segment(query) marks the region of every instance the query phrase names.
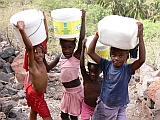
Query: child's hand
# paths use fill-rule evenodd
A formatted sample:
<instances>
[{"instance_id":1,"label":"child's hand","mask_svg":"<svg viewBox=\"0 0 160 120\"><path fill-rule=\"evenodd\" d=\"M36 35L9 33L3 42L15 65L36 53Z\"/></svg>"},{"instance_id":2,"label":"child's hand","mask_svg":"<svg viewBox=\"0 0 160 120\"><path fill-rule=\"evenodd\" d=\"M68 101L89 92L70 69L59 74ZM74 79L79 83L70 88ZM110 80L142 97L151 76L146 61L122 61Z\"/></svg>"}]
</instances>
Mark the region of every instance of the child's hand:
<instances>
[{"instance_id":1,"label":"child's hand","mask_svg":"<svg viewBox=\"0 0 160 120\"><path fill-rule=\"evenodd\" d=\"M16 27L20 30L24 30L25 26L24 21L18 21Z\"/></svg>"},{"instance_id":2,"label":"child's hand","mask_svg":"<svg viewBox=\"0 0 160 120\"><path fill-rule=\"evenodd\" d=\"M80 18L85 19L85 17L86 11L83 9L81 9L82 13L82 17Z\"/></svg>"},{"instance_id":3,"label":"child's hand","mask_svg":"<svg viewBox=\"0 0 160 120\"><path fill-rule=\"evenodd\" d=\"M95 35L98 37L99 37L98 30L97 30Z\"/></svg>"},{"instance_id":4,"label":"child's hand","mask_svg":"<svg viewBox=\"0 0 160 120\"><path fill-rule=\"evenodd\" d=\"M35 10L40 11L43 13L44 19L46 19L46 16L44 11L40 9L36 8L38 9Z\"/></svg>"},{"instance_id":5,"label":"child's hand","mask_svg":"<svg viewBox=\"0 0 160 120\"><path fill-rule=\"evenodd\" d=\"M86 43L87 39L86 38L82 41L82 46L84 50L86 47Z\"/></svg>"},{"instance_id":6,"label":"child's hand","mask_svg":"<svg viewBox=\"0 0 160 120\"><path fill-rule=\"evenodd\" d=\"M44 11L42 10L41 11L43 14L45 20L46 18L46 16Z\"/></svg>"},{"instance_id":7,"label":"child's hand","mask_svg":"<svg viewBox=\"0 0 160 120\"><path fill-rule=\"evenodd\" d=\"M138 37L143 37L143 24L141 22L137 22L138 28Z\"/></svg>"}]
</instances>

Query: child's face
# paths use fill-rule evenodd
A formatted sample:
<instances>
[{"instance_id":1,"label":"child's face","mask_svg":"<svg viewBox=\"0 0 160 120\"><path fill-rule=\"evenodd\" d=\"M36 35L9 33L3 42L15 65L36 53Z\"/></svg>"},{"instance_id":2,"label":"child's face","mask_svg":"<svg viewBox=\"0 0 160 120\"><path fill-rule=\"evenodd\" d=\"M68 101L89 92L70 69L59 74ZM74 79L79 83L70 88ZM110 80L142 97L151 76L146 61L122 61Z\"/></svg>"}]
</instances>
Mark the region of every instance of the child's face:
<instances>
[{"instance_id":1,"label":"child's face","mask_svg":"<svg viewBox=\"0 0 160 120\"><path fill-rule=\"evenodd\" d=\"M94 80L92 81L97 80L98 80L100 72L100 71L97 66L96 66L92 64L91 64L89 65L88 66L89 74L90 80Z\"/></svg>"},{"instance_id":2,"label":"child's face","mask_svg":"<svg viewBox=\"0 0 160 120\"><path fill-rule=\"evenodd\" d=\"M75 47L75 43L71 41L62 41L64 42L60 42L60 43L62 50L63 55L68 59L68 58L72 57L72 55L74 51Z\"/></svg>"},{"instance_id":3,"label":"child's face","mask_svg":"<svg viewBox=\"0 0 160 120\"><path fill-rule=\"evenodd\" d=\"M112 49L110 54L112 62L113 62L114 67L118 68L119 67L120 67L126 62L128 54L128 51L127 50L117 49Z\"/></svg>"},{"instance_id":4,"label":"child's face","mask_svg":"<svg viewBox=\"0 0 160 120\"><path fill-rule=\"evenodd\" d=\"M34 57L36 61L36 62L40 63L43 62L44 57L44 53L42 49L38 46L35 46L34 49Z\"/></svg>"}]
</instances>

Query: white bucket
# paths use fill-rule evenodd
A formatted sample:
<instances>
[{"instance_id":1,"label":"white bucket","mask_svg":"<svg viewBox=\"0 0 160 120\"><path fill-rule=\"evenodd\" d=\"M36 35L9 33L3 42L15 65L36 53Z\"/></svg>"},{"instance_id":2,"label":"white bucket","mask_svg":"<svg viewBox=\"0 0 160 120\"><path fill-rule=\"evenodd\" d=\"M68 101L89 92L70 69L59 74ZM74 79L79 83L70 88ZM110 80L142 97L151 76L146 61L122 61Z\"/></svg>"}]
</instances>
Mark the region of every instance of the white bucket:
<instances>
[{"instance_id":1,"label":"white bucket","mask_svg":"<svg viewBox=\"0 0 160 120\"><path fill-rule=\"evenodd\" d=\"M22 45L24 45L24 43L21 35L17 27L14 26L14 24L17 25L17 21L24 21L25 25L25 29L24 29L26 33L26 34L29 38L33 46L37 45L43 42L46 38L46 34L44 22L44 17L42 12L38 10L34 9L30 9L28 10L22 11L18 13L17 13L10 18L10 22L14 30L14 32L18 42Z\"/></svg>"},{"instance_id":2,"label":"white bucket","mask_svg":"<svg viewBox=\"0 0 160 120\"><path fill-rule=\"evenodd\" d=\"M53 17L53 21L54 29L55 37L62 38L74 38L79 37L81 26L81 19L82 13L80 9L76 8L60 8L62 9L57 9L52 11L51 13L52 19Z\"/></svg>"},{"instance_id":3,"label":"white bucket","mask_svg":"<svg viewBox=\"0 0 160 120\"><path fill-rule=\"evenodd\" d=\"M104 58L108 58L109 56L109 49L110 47L100 43L101 42L97 41L95 49L95 52L100 56ZM88 51L89 46L92 41L94 37L94 35L92 36L87 37L86 47L86 51ZM87 55L86 57L89 62L94 63L95 63L94 60L93 60Z\"/></svg>"},{"instance_id":4,"label":"white bucket","mask_svg":"<svg viewBox=\"0 0 160 120\"><path fill-rule=\"evenodd\" d=\"M98 23L99 41L104 44L118 48L123 49L131 49L135 48L138 43L138 39L137 37L138 31L138 27L136 23L138 21L132 18L124 17L116 15L110 15L112 16L107 16L98 22Z\"/></svg>"}]
</instances>

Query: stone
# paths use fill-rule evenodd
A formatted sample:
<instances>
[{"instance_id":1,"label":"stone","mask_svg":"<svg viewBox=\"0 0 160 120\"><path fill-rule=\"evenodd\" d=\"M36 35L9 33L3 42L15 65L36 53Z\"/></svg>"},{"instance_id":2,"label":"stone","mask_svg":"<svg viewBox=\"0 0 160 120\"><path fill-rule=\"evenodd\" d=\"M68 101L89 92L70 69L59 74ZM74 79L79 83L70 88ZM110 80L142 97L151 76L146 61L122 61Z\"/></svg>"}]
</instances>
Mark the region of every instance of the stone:
<instances>
[{"instance_id":1,"label":"stone","mask_svg":"<svg viewBox=\"0 0 160 120\"><path fill-rule=\"evenodd\" d=\"M9 91L7 92L11 95L13 95L17 94L18 90L14 89L12 86L8 85L7 84L5 88Z\"/></svg>"},{"instance_id":2,"label":"stone","mask_svg":"<svg viewBox=\"0 0 160 120\"><path fill-rule=\"evenodd\" d=\"M16 118L18 116L16 115L19 111L20 114L22 112L22 108L16 107L15 107L11 109L8 114L8 118Z\"/></svg>"},{"instance_id":3,"label":"stone","mask_svg":"<svg viewBox=\"0 0 160 120\"><path fill-rule=\"evenodd\" d=\"M4 59L5 59L13 55L15 55L15 49L11 47L5 47L2 52L2 53L1 57Z\"/></svg>"},{"instance_id":4,"label":"stone","mask_svg":"<svg viewBox=\"0 0 160 120\"><path fill-rule=\"evenodd\" d=\"M3 67L3 71L6 73L12 73L13 72L11 66L9 62L5 63L4 63Z\"/></svg>"},{"instance_id":5,"label":"stone","mask_svg":"<svg viewBox=\"0 0 160 120\"><path fill-rule=\"evenodd\" d=\"M7 73L3 72L0 72L0 80L3 80L5 82L10 82L10 77Z\"/></svg>"},{"instance_id":6,"label":"stone","mask_svg":"<svg viewBox=\"0 0 160 120\"><path fill-rule=\"evenodd\" d=\"M4 86L1 82L0 85L0 91L3 90Z\"/></svg>"},{"instance_id":7,"label":"stone","mask_svg":"<svg viewBox=\"0 0 160 120\"><path fill-rule=\"evenodd\" d=\"M16 80L21 83L23 84L23 82L27 73L23 67L24 55L25 54L19 54L13 61L11 65L12 68L15 73Z\"/></svg>"},{"instance_id":8,"label":"stone","mask_svg":"<svg viewBox=\"0 0 160 120\"><path fill-rule=\"evenodd\" d=\"M160 88L160 80L155 80L157 81L152 82L151 86L150 84L148 90L148 95L150 99L153 99L151 100L155 102L155 95L156 91Z\"/></svg>"},{"instance_id":9,"label":"stone","mask_svg":"<svg viewBox=\"0 0 160 120\"><path fill-rule=\"evenodd\" d=\"M7 101L6 101L2 103L2 112L5 112L3 113L8 114L9 112L14 106L11 101L10 103L10 101L11 100Z\"/></svg>"},{"instance_id":10,"label":"stone","mask_svg":"<svg viewBox=\"0 0 160 120\"><path fill-rule=\"evenodd\" d=\"M19 90L21 91L17 91L19 92L17 93L20 99L22 99L26 97L26 94L24 90Z\"/></svg>"},{"instance_id":11,"label":"stone","mask_svg":"<svg viewBox=\"0 0 160 120\"><path fill-rule=\"evenodd\" d=\"M15 82L17 83L14 83L12 87L15 89L20 90L23 88L23 84L19 82Z\"/></svg>"},{"instance_id":12,"label":"stone","mask_svg":"<svg viewBox=\"0 0 160 120\"><path fill-rule=\"evenodd\" d=\"M154 113L154 120L160 120L160 89L158 89L155 94L155 101L154 110L155 108Z\"/></svg>"},{"instance_id":13,"label":"stone","mask_svg":"<svg viewBox=\"0 0 160 120\"><path fill-rule=\"evenodd\" d=\"M0 69L2 69L4 64L7 62L0 57Z\"/></svg>"}]
</instances>

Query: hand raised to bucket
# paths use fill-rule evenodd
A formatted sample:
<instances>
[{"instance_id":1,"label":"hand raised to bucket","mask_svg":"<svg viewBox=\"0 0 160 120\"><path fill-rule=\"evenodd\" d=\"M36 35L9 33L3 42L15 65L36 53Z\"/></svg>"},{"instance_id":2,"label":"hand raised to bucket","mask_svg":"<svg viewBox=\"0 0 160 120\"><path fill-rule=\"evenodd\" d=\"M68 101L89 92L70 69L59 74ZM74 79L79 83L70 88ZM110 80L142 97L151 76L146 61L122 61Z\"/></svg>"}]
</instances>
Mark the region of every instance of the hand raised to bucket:
<instances>
[{"instance_id":1,"label":"hand raised to bucket","mask_svg":"<svg viewBox=\"0 0 160 120\"><path fill-rule=\"evenodd\" d=\"M25 27L24 21L17 21L17 25L14 24L15 28L16 27L21 31L23 31Z\"/></svg>"},{"instance_id":2,"label":"hand raised to bucket","mask_svg":"<svg viewBox=\"0 0 160 120\"><path fill-rule=\"evenodd\" d=\"M85 19L85 16L86 12L83 8L82 10L81 8L82 14L81 18L84 19Z\"/></svg>"}]
</instances>

